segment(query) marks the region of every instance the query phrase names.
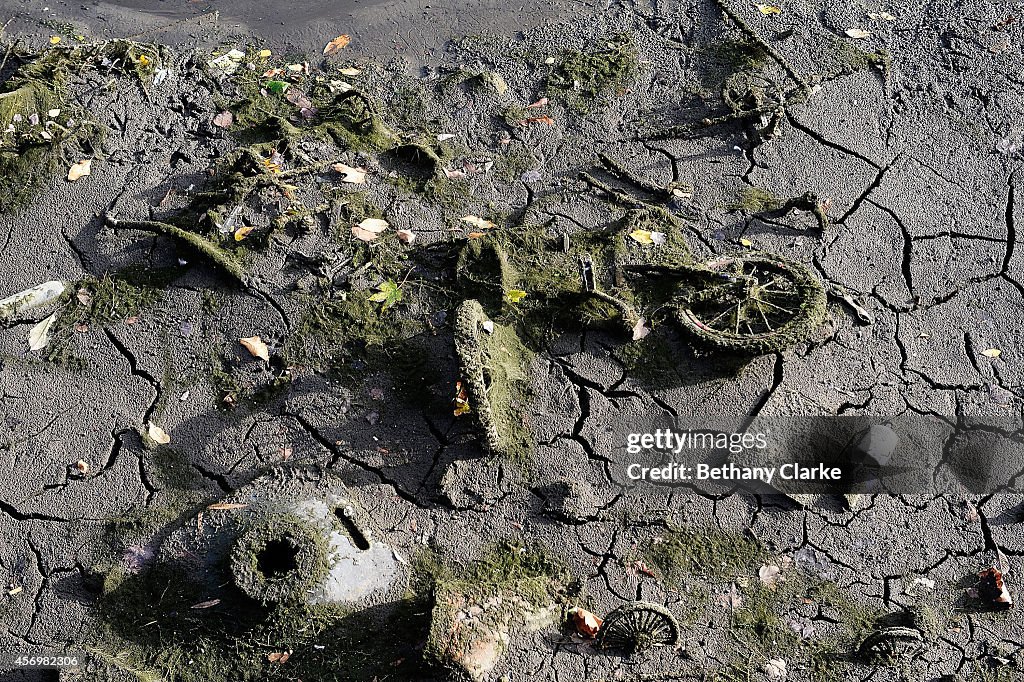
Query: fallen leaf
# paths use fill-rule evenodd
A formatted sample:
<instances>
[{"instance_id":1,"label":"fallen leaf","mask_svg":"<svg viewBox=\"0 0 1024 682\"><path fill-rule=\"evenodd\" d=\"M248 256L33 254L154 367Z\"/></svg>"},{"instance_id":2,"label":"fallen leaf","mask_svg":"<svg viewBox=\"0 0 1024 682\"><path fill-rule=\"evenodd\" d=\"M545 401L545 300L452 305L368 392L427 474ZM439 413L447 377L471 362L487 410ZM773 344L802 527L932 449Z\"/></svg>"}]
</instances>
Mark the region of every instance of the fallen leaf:
<instances>
[{"instance_id":1,"label":"fallen leaf","mask_svg":"<svg viewBox=\"0 0 1024 682\"><path fill-rule=\"evenodd\" d=\"M643 339L650 334L651 330L647 325L646 318L640 317L637 321L632 330L632 340L635 341Z\"/></svg>"},{"instance_id":2,"label":"fallen leaf","mask_svg":"<svg viewBox=\"0 0 1024 682\"><path fill-rule=\"evenodd\" d=\"M68 173L67 180L73 182L91 174L91 159L85 159L71 166Z\"/></svg>"},{"instance_id":3,"label":"fallen leaf","mask_svg":"<svg viewBox=\"0 0 1024 682\"><path fill-rule=\"evenodd\" d=\"M262 59L267 59L272 55L272 51L269 49L263 49L258 52L258 57Z\"/></svg>"},{"instance_id":4,"label":"fallen leaf","mask_svg":"<svg viewBox=\"0 0 1024 682\"><path fill-rule=\"evenodd\" d=\"M471 410L467 389L460 380L456 384L456 394L453 403L454 406L453 415L457 417L461 416L470 412Z\"/></svg>"},{"instance_id":5,"label":"fallen leaf","mask_svg":"<svg viewBox=\"0 0 1024 682\"><path fill-rule=\"evenodd\" d=\"M55 312L34 326L30 331L28 339L30 350L35 351L45 348L49 342L49 333L50 329L58 317L58 313Z\"/></svg>"},{"instance_id":6,"label":"fallen leaf","mask_svg":"<svg viewBox=\"0 0 1024 682\"><path fill-rule=\"evenodd\" d=\"M87 474L90 468L88 463L81 459L78 459L74 465L75 470L79 473L83 475Z\"/></svg>"},{"instance_id":7,"label":"fallen leaf","mask_svg":"<svg viewBox=\"0 0 1024 682\"><path fill-rule=\"evenodd\" d=\"M351 43L351 36L347 34L342 34L327 43L323 51L323 56L329 56L339 51Z\"/></svg>"},{"instance_id":8,"label":"fallen leaf","mask_svg":"<svg viewBox=\"0 0 1024 682\"><path fill-rule=\"evenodd\" d=\"M783 659L770 659L763 667L765 673L768 679L774 681L778 681L785 680L787 676L787 662Z\"/></svg>"},{"instance_id":9,"label":"fallen leaf","mask_svg":"<svg viewBox=\"0 0 1024 682\"><path fill-rule=\"evenodd\" d=\"M728 591L717 596L718 603L728 607L733 610L737 609L742 605L743 601L742 597L735 584L731 584Z\"/></svg>"},{"instance_id":10,"label":"fallen leaf","mask_svg":"<svg viewBox=\"0 0 1024 682\"><path fill-rule=\"evenodd\" d=\"M778 7L770 5L764 4L759 4L755 7L764 15L777 15L781 14L782 10Z\"/></svg>"},{"instance_id":11,"label":"fallen leaf","mask_svg":"<svg viewBox=\"0 0 1024 682\"><path fill-rule=\"evenodd\" d=\"M245 239L255 228L255 226L241 226L235 230L233 235L236 242L239 242Z\"/></svg>"},{"instance_id":12,"label":"fallen leaf","mask_svg":"<svg viewBox=\"0 0 1024 682\"><path fill-rule=\"evenodd\" d=\"M486 233L480 232L471 232L467 234L467 238L471 240L476 239L482 238L482 237L486 236Z\"/></svg>"},{"instance_id":13,"label":"fallen leaf","mask_svg":"<svg viewBox=\"0 0 1024 682\"><path fill-rule=\"evenodd\" d=\"M740 244L745 247L749 248L753 246L753 242L750 240L746 238L741 238L740 240Z\"/></svg>"},{"instance_id":14,"label":"fallen leaf","mask_svg":"<svg viewBox=\"0 0 1024 682\"><path fill-rule=\"evenodd\" d=\"M337 163L332 166L333 170L342 175L342 182L353 184L364 184L365 182L367 173L365 169L352 167L342 163Z\"/></svg>"},{"instance_id":15,"label":"fallen leaf","mask_svg":"<svg viewBox=\"0 0 1024 682\"><path fill-rule=\"evenodd\" d=\"M194 610L206 609L210 608L219 604L221 600L219 599L210 599L212 600L205 601L192 605L190 608Z\"/></svg>"},{"instance_id":16,"label":"fallen leaf","mask_svg":"<svg viewBox=\"0 0 1024 682\"><path fill-rule=\"evenodd\" d=\"M525 118L525 124L543 123L551 126L555 125L555 120L551 117L547 115L532 117Z\"/></svg>"},{"instance_id":17,"label":"fallen leaf","mask_svg":"<svg viewBox=\"0 0 1024 682\"><path fill-rule=\"evenodd\" d=\"M981 352L982 355L989 358L998 358L1001 354L1002 350L995 348L990 348Z\"/></svg>"},{"instance_id":18,"label":"fallen leaf","mask_svg":"<svg viewBox=\"0 0 1024 682\"><path fill-rule=\"evenodd\" d=\"M769 564L761 566L758 572L758 577L761 583L766 586L772 586L782 581L781 570L778 565Z\"/></svg>"},{"instance_id":19,"label":"fallen leaf","mask_svg":"<svg viewBox=\"0 0 1024 682\"><path fill-rule=\"evenodd\" d=\"M456 137L456 135L448 133L439 134L435 137L439 142L443 142L452 139Z\"/></svg>"},{"instance_id":20,"label":"fallen leaf","mask_svg":"<svg viewBox=\"0 0 1024 682\"><path fill-rule=\"evenodd\" d=\"M290 84L286 82L278 80L269 80L264 85L265 89L275 94L283 94L290 88Z\"/></svg>"},{"instance_id":21,"label":"fallen leaf","mask_svg":"<svg viewBox=\"0 0 1024 682\"><path fill-rule=\"evenodd\" d=\"M516 289L512 289L506 293L506 297L509 302L514 304L518 303L523 300L527 296L527 292L520 290Z\"/></svg>"},{"instance_id":22,"label":"fallen leaf","mask_svg":"<svg viewBox=\"0 0 1024 682\"><path fill-rule=\"evenodd\" d=\"M481 326L484 331L489 334L493 334L494 328L494 322L490 320L487 320L483 322L482 321Z\"/></svg>"},{"instance_id":23,"label":"fallen leaf","mask_svg":"<svg viewBox=\"0 0 1024 682\"><path fill-rule=\"evenodd\" d=\"M850 28L845 30L845 34L849 37L855 39L864 39L870 37L871 32L863 29L857 28Z\"/></svg>"},{"instance_id":24,"label":"fallen leaf","mask_svg":"<svg viewBox=\"0 0 1024 682\"><path fill-rule=\"evenodd\" d=\"M207 510L234 510L246 508L248 504L234 503L215 503L207 506Z\"/></svg>"},{"instance_id":25,"label":"fallen leaf","mask_svg":"<svg viewBox=\"0 0 1024 682\"><path fill-rule=\"evenodd\" d=\"M545 106L549 103L549 99L546 97L542 97L534 102L526 106L525 109L531 109Z\"/></svg>"},{"instance_id":26,"label":"fallen leaf","mask_svg":"<svg viewBox=\"0 0 1024 682\"><path fill-rule=\"evenodd\" d=\"M267 344L263 342L260 336L254 336L239 339L239 343L247 349L252 356L259 358L269 363L269 350Z\"/></svg>"},{"instance_id":27,"label":"fallen leaf","mask_svg":"<svg viewBox=\"0 0 1024 682\"><path fill-rule=\"evenodd\" d=\"M392 279L388 279L378 286L378 293L374 294L369 297L370 301L381 303L381 310L385 310L393 306L402 300L403 294L399 285Z\"/></svg>"},{"instance_id":28,"label":"fallen leaf","mask_svg":"<svg viewBox=\"0 0 1024 682\"><path fill-rule=\"evenodd\" d=\"M469 215L462 218L461 221L481 230L487 230L495 227L495 223L492 222L474 215Z\"/></svg>"},{"instance_id":29,"label":"fallen leaf","mask_svg":"<svg viewBox=\"0 0 1024 682\"><path fill-rule=\"evenodd\" d=\"M147 434L150 439L158 444L165 445L169 443L171 439L169 435L160 427L151 423L147 425Z\"/></svg>"},{"instance_id":30,"label":"fallen leaf","mask_svg":"<svg viewBox=\"0 0 1024 682\"><path fill-rule=\"evenodd\" d=\"M574 607L569 611L573 624L580 635L589 638L595 638L603 623L603 620L591 612L578 607Z\"/></svg>"},{"instance_id":31,"label":"fallen leaf","mask_svg":"<svg viewBox=\"0 0 1024 682\"><path fill-rule=\"evenodd\" d=\"M999 608L1010 608L1013 604L1013 600L1006 585L1004 573L995 567L991 567L978 573L979 582L976 589L979 598Z\"/></svg>"},{"instance_id":32,"label":"fallen leaf","mask_svg":"<svg viewBox=\"0 0 1024 682\"><path fill-rule=\"evenodd\" d=\"M650 231L637 229L630 233L629 237L640 244L650 245L654 244L654 240Z\"/></svg>"},{"instance_id":33,"label":"fallen leaf","mask_svg":"<svg viewBox=\"0 0 1024 682\"><path fill-rule=\"evenodd\" d=\"M50 44L53 45L59 44L61 42L61 38L58 36L51 36L49 40Z\"/></svg>"},{"instance_id":34,"label":"fallen leaf","mask_svg":"<svg viewBox=\"0 0 1024 682\"><path fill-rule=\"evenodd\" d=\"M389 225L385 220L373 218L368 218L356 225L352 226L352 232L355 237L366 242L372 241L378 237Z\"/></svg>"},{"instance_id":35,"label":"fallen leaf","mask_svg":"<svg viewBox=\"0 0 1024 682\"><path fill-rule=\"evenodd\" d=\"M88 306L92 304L93 298L93 294L88 290L84 288L80 288L76 293L76 297L80 304L84 306Z\"/></svg>"},{"instance_id":36,"label":"fallen leaf","mask_svg":"<svg viewBox=\"0 0 1024 682\"><path fill-rule=\"evenodd\" d=\"M284 652L278 652L272 653L267 656L268 661L277 663L282 664L286 663L289 659L291 654L291 650Z\"/></svg>"},{"instance_id":37,"label":"fallen leaf","mask_svg":"<svg viewBox=\"0 0 1024 682\"><path fill-rule=\"evenodd\" d=\"M7 591L7 596L14 596L22 592L23 588L20 586L15 587L11 588Z\"/></svg>"},{"instance_id":38,"label":"fallen leaf","mask_svg":"<svg viewBox=\"0 0 1024 682\"><path fill-rule=\"evenodd\" d=\"M667 239L666 233L656 231L652 231L650 234L652 242L656 245L662 245L666 243Z\"/></svg>"},{"instance_id":39,"label":"fallen leaf","mask_svg":"<svg viewBox=\"0 0 1024 682\"><path fill-rule=\"evenodd\" d=\"M225 129L230 128L234 121L232 112L228 111L222 111L213 117L212 123L216 126Z\"/></svg>"},{"instance_id":40,"label":"fallen leaf","mask_svg":"<svg viewBox=\"0 0 1024 682\"><path fill-rule=\"evenodd\" d=\"M350 77L356 76L362 73L362 70L357 68L351 67L339 69L339 73L345 76Z\"/></svg>"},{"instance_id":41,"label":"fallen leaf","mask_svg":"<svg viewBox=\"0 0 1024 682\"><path fill-rule=\"evenodd\" d=\"M396 232L396 236L400 239L399 240L406 244L411 244L415 241L416 235L413 231L403 229Z\"/></svg>"}]
</instances>

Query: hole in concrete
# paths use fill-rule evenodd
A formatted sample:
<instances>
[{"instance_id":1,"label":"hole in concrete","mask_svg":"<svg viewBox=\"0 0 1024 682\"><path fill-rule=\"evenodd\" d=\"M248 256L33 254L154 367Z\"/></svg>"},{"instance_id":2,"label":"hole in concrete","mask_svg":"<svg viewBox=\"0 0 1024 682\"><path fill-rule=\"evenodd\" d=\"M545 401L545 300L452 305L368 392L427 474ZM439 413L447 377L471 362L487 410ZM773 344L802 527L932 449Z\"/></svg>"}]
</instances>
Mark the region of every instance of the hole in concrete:
<instances>
[{"instance_id":1,"label":"hole in concrete","mask_svg":"<svg viewBox=\"0 0 1024 682\"><path fill-rule=\"evenodd\" d=\"M280 538L268 542L257 554L257 568L266 578L277 578L298 568L297 560L298 548L286 538Z\"/></svg>"},{"instance_id":2,"label":"hole in concrete","mask_svg":"<svg viewBox=\"0 0 1024 682\"><path fill-rule=\"evenodd\" d=\"M370 544L368 540L351 518L345 512L345 508L339 507L335 509L335 514L343 526L355 546L362 551L370 550Z\"/></svg>"}]
</instances>

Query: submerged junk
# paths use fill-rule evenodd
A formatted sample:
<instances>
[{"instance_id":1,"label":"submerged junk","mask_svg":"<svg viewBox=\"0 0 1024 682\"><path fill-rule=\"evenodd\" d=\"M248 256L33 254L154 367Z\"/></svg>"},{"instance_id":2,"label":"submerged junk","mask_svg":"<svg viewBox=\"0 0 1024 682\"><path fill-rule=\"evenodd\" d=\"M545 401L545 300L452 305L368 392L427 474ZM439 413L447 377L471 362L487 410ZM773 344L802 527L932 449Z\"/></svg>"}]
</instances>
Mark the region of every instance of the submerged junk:
<instances>
[{"instance_id":1,"label":"submerged junk","mask_svg":"<svg viewBox=\"0 0 1024 682\"><path fill-rule=\"evenodd\" d=\"M304 602L310 605L380 603L398 600L404 591L403 566L394 549L378 540L365 513L360 510L353 496L337 477L315 466L275 472L257 480L203 511L194 523L188 523L169 537L161 549L162 558L172 559L183 554L202 557L203 564L193 577L214 593L227 582L231 582L246 595L263 604Z\"/></svg>"}]
</instances>

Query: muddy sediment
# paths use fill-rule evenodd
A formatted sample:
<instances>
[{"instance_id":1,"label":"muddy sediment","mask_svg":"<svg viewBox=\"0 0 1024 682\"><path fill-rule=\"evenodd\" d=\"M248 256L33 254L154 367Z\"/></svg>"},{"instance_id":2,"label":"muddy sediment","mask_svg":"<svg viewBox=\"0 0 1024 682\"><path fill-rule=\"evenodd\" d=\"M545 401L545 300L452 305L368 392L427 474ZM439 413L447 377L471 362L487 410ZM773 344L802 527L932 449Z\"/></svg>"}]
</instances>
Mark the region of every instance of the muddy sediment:
<instances>
[{"instance_id":1,"label":"muddy sediment","mask_svg":"<svg viewBox=\"0 0 1024 682\"><path fill-rule=\"evenodd\" d=\"M84 651L87 663L59 674L63 680L498 679L1017 679L1023 633L1010 605L1021 549L1017 493L963 485L933 491L815 497L621 483L620 434L661 419L693 425L732 420L753 427L794 415L923 417L941 434L975 420L1002 424L978 437L1013 441L1020 428L1019 219L1021 26L996 5L906 8L780 5L781 12L709 1L690 5L512 8L372 2L327 10L253 4L212 17L185 6L137 13L103 4L39 11L9 3L0 89L3 128L0 296L54 280L64 292L33 307L11 306L0 333L5 472L0 481L0 653ZM607 647L574 626L574 607L634 628ZM323 45L343 33L351 39L327 57ZM90 173L69 181L70 169L88 159Z\"/></svg>"}]
</instances>

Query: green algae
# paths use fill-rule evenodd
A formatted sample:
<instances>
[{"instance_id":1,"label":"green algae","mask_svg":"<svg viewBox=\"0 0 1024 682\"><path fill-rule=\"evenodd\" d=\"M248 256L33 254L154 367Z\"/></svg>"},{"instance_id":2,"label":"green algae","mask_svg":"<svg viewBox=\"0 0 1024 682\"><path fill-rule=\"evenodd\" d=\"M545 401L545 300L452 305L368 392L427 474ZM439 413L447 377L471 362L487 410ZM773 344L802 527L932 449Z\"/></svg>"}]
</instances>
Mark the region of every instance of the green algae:
<instances>
[{"instance_id":1,"label":"green algae","mask_svg":"<svg viewBox=\"0 0 1024 682\"><path fill-rule=\"evenodd\" d=\"M559 61L544 83L544 90L549 96L562 102L571 109L584 112L615 89L623 86L634 74L638 66L638 59L635 48L627 36L617 36L606 49L587 52L574 50L563 52Z\"/></svg>"},{"instance_id":2,"label":"green algae","mask_svg":"<svg viewBox=\"0 0 1024 682\"><path fill-rule=\"evenodd\" d=\"M698 529L686 527L671 529L662 535L660 540L649 545L643 551L645 559L669 584L680 585L688 576L697 575L715 578L730 579L740 574L747 574L755 570L765 555L765 551L757 541L743 534L716 529Z\"/></svg>"},{"instance_id":3,"label":"green algae","mask_svg":"<svg viewBox=\"0 0 1024 682\"><path fill-rule=\"evenodd\" d=\"M119 69L121 73L132 73L144 84L161 62L161 53L156 47L125 40L69 47L52 47L37 55L8 54L19 66L0 86L0 192L5 198L0 213L14 212L24 207L32 192L54 173L82 159L96 157L98 143L102 136L102 128L71 103L68 90L74 77L89 68Z\"/></svg>"},{"instance_id":4,"label":"green algae","mask_svg":"<svg viewBox=\"0 0 1024 682\"><path fill-rule=\"evenodd\" d=\"M754 214L776 210L780 209L784 203L774 194L765 189L749 186L743 189L736 201L727 206L732 210L742 211L748 214Z\"/></svg>"}]
</instances>

